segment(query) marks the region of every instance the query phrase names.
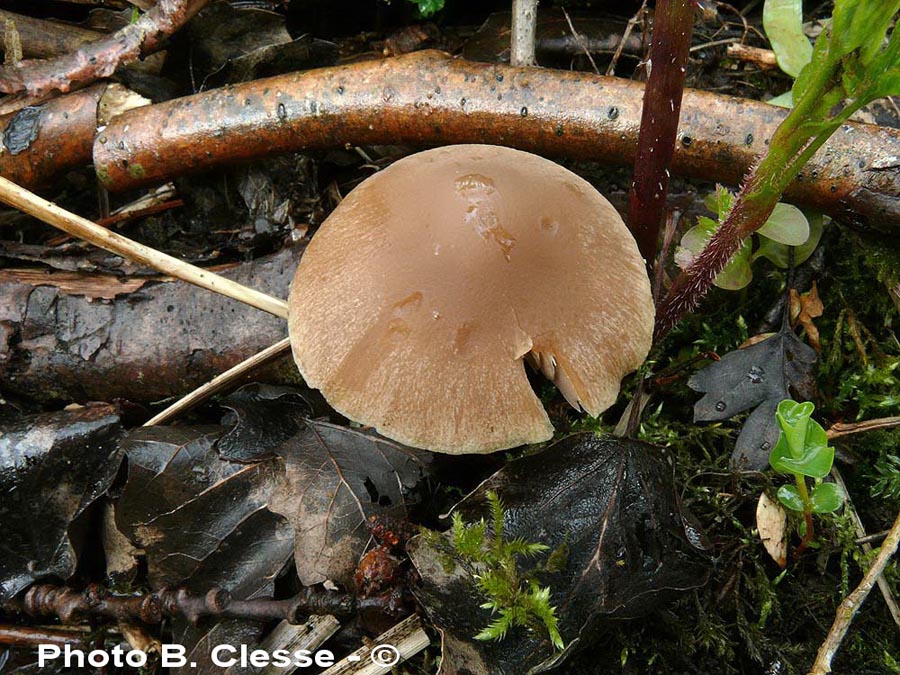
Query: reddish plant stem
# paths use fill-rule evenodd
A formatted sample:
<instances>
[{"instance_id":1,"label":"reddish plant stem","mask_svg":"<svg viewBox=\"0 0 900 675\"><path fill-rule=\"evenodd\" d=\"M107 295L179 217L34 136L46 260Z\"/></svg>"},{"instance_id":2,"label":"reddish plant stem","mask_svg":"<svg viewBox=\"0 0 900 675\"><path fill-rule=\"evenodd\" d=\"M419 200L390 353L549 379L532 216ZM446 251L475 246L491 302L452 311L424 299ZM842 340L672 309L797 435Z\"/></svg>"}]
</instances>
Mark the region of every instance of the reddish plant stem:
<instances>
[{"instance_id":1,"label":"reddish plant stem","mask_svg":"<svg viewBox=\"0 0 900 675\"><path fill-rule=\"evenodd\" d=\"M688 269L678 276L658 306L654 341L658 342L685 315L697 308L715 278L741 246L745 238L764 223L774 208L774 203L770 204L758 200L737 198L726 221L702 251L693 261ZM741 194L753 192L754 176L750 177Z\"/></svg>"},{"instance_id":2,"label":"reddish plant stem","mask_svg":"<svg viewBox=\"0 0 900 675\"><path fill-rule=\"evenodd\" d=\"M671 162L674 154L687 64L693 29L695 0L659 0L656 6L650 51L650 74L644 94L640 131L630 196L629 226L637 241L639 249L647 264L651 267L656 255L660 229L664 219Z\"/></svg>"}]
</instances>

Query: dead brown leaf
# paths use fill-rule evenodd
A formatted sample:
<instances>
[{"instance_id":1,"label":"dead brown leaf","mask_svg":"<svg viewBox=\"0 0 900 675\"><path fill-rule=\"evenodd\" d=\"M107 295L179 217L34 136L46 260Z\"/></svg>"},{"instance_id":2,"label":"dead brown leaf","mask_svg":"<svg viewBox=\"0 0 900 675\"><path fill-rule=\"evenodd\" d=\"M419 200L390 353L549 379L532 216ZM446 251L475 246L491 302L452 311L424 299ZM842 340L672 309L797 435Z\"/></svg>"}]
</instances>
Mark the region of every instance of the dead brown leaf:
<instances>
[{"instance_id":1,"label":"dead brown leaf","mask_svg":"<svg viewBox=\"0 0 900 675\"><path fill-rule=\"evenodd\" d=\"M786 567L787 559L787 540L786 535L787 515L783 507L764 492L759 497L756 513L756 519L759 536L766 550L776 563L782 568Z\"/></svg>"},{"instance_id":2,"label":"dead brown leaf","mask_svg":"<svg viewBox=\"0 0 900 675\"><path fill-rule=\"evenodd\" d=\"M813 282L811 290L801 295L795 288L790 290L790 309L792 325L800 324L806 332L810 344L816 351L820 353L819 332L813 320L823 315L824 306L819 296L816 283Z\"/></svg>"}]
</instances>

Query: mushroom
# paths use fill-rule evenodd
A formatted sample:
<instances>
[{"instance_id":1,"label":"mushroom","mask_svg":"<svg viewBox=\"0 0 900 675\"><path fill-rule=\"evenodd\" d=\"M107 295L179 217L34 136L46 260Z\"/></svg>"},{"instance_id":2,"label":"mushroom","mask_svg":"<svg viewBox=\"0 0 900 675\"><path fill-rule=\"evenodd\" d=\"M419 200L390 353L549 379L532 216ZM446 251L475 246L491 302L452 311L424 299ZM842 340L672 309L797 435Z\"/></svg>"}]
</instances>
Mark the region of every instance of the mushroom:
<instances>
[{"instance_id":1,"label":"mushroom","mask_svg":"<svg viewBox=\"0 0 900 675\"><path fill-rule=\"evenodd\" d=\"M487 145L456 145L421 152L399 160L354 188L322 225L304 253L292 283L289 304L289 332L295 361L308 385L318 389L339 413L413 447L454 454L490 452L552 438L553 426L526 376L524 357L554 382L571 405L596 417L616 400L621 378L641 365L651 345L654 310L646 269L633 238L615 209L587 181L553 162L527 152Z\"/></svg>"}]
</instances>

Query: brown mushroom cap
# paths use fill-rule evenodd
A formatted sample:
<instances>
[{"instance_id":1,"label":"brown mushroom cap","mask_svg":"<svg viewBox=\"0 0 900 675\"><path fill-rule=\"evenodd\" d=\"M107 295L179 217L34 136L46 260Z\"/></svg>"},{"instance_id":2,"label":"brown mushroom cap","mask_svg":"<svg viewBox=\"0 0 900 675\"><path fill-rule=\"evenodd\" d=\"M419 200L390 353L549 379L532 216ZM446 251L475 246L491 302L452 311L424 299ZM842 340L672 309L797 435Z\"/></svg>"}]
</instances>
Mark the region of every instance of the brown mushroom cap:
<instances>
[{"instance_id":1,"label":"brown mushroom cap","mask_svg":"<svg viewBox=\"0 0 900 675\"><path fill-rule=\"evenodd\" d=\"M304 254L294 278L289 301L289 330L295 360L308 385L319 389L337 411L407 445L448 453L484 453L551 438L554 429L529 383L523 362L525 355L558 387L572 405L596 416L615 401L621 378L641 365L651 345L654 309L645 267L634 240L615 209L586 180L550 161L527 152L487 145L456 145L413 154L372 176L351 191L320 228Z\"/></svg>"}]
</instances>

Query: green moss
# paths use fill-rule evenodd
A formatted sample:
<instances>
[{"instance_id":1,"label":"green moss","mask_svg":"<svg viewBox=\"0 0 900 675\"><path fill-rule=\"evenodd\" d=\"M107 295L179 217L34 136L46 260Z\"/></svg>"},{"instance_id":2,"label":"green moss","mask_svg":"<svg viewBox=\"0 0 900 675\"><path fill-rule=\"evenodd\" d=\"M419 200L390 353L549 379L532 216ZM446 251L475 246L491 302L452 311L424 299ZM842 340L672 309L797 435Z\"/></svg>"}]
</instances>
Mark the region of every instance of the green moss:
<instances>
[{"instance_id":1,"label":"green moss","mask_svg":"<svg viewBox=\"0 0 900 675\"><path fill-rule=\"evenodd\" d=\"M137 179L143 178L146 174L146 172L142 165L138 163L133 163L129 165L127 170L130 177Z\"/></svg>"}]
</instances>

